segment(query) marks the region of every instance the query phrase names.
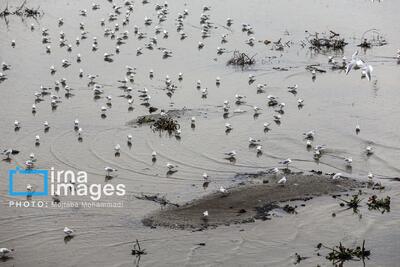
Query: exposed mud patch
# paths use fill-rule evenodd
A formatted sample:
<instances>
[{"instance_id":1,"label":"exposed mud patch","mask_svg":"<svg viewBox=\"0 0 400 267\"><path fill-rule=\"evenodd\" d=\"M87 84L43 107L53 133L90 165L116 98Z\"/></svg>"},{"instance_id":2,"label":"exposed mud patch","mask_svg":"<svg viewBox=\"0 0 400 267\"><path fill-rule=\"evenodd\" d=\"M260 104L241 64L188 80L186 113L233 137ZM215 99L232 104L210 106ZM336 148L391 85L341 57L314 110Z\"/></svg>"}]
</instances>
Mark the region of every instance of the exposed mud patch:
<instances>
[{"instance_id":1,"label":"exposed mud patch","mask_svg":"<svg viewBox=\"0 0 400 267\"><path fill-rule=\"evenodd\" d=\"M342 178L339 180L333 180L330 176L310 174L311 175L287 174L287 183L283 186L276 183L277 178L273 175L264 175L263 180L268 180L271 182L255 185L249 185L247 184L230 189L228 194L219 193L214 193L203 198L184 204L177 208L168 208L154 213L143 219L144 224L151 227L162 226L178 229L183 229L202 230L216 227L220 225L228 225L232 224L253 222L257 219L265 220L269 219L269 212L273 209L278 208L280 202L295 200L301 200L306 201L316 196L337 192L351 190L362 185L361 183L355 180L347 178ZM205 218L202 213L208 210L209 216Z\"/></svg>"}]
</instances>

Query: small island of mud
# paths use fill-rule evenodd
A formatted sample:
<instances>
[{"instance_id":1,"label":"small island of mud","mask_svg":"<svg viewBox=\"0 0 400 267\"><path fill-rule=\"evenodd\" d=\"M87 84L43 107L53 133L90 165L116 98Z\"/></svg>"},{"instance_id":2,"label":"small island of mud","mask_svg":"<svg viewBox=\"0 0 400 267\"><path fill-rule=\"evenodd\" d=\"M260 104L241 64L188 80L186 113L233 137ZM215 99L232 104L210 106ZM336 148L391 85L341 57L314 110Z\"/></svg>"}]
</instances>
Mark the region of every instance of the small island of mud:
<instances>
[{"instance_id":1,"label":"small island of mud","mask_svg":"<svg viewBox=\"0 0 400 267\"><path fill-rule=\"evenodd\" d=\"M178 207L170 207L154 213L143 219L144 225L152 227L163 226L178 229L203 230L207 228L214 228L221 225L225 225L254 222L256 220L266 220L270 219L270 211L281 206L284 207L283 202L298 200L306 201L316 196L337 192L341 192L348 191L361 186L361 182L348 178L341 178L334 181L330 175L304 174L287 174L287 184L283 185L277 184L277 177L274 175L265 175L262 177L263 184L242 185L228 190L228 193L217 192L200 199L195 200ZM202 216L204 211L209 211L207 217ZM290 210L293 207L287 206Z\"/></svg>"}]
</instances>

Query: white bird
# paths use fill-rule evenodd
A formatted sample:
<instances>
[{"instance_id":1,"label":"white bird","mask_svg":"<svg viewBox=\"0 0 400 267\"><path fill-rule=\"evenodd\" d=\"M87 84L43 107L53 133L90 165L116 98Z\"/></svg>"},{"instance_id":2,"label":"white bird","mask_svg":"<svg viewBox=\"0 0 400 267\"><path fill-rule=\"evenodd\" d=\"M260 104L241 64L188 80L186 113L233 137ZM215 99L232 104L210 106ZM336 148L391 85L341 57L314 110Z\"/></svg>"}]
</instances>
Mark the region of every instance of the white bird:
<instances>
[{"instance_id":1,"label":"white bird","mask_svg":"<svg viewBox=\"0 0 400 267\"><path fill-rule=\"evenodd\" d=\"M199 90L201 87L201 82L199 79L196 84L196 86Z\"/></svg>"},{"instance_id":2,"label":"white bird","mask_svg":"<svg viewBox=\"0 0 400 267\"><path fill-rule=\"evenodd\" d=\"M157 155L157 152L155 151L153 151L151 155L152 157L152 159L156 159Z\"/></svg>"},{"instance_id":3,"label":"white bird","mask_svg":"<svg viewBox=\"0 0 400 267\"><path fill-rule=\"evenodd\" d=\"M278 123L281 121L281 116L277 114L275 114L274 116L273 114L274 121Z\"/></svg>"},{"instance_id":4,"label":"white bird","mask_svg":"<svg viewBox=\"0 0 400 267\"><path fill-rule=\"evenodd\" d=\"M249 77L249 82L251 82L255 81L255 75L253 74L249 74L248 79Z\"/></svg>"},{"instance_id":5,"label":"white bird","mask_svg":"<svg viewBox=\"0 0 400 267\"><path fill-rule=\"evenodd\" d=\"M307 148L311 148L312 146L312 141L311 140L307 140L306 145Z\"/></svg>"},{"instance_id":6,"label":"white bird","mask_svg":"<svg viewBox=\"0 0 400 267\"><path fill-rule=\"evenodd\" d=\"M312 74L312 78L315 79L316 77L316 72L314 68L311 72Z\"/></svg>"},{"instance_id":7,"label":"white bird","mask_svg":"<svg viewBox=\"0 0 400 267\"><path fill-rule=\"evenodd\" d=\"M236 151L232 150L233 151L223 153L227 156L229 157L227 158L235 158L237 154Z\"/></svg>"},{"instance_id":8,"label":"white bird","mask_svg":"<svg viewBox=\"0 0 400 267\"><path fill-rule=\"evenodd\" d=\"M354 69L358 69L364 66L364 62L361 59L357 58L358 54L358 51L354 52L356 53L353 53L351 61L347 64L345 74L346 72L346 76L354 67Z\"/></svg>"},{"instance_id":9,"label":"white bird","mask_svg":"<svg viewBox=\"0 0 400 267\"><path fill-rule=\"evenodd\" d=\"M222 186L220 186L219 191L220 192L224 194L228 193L228 190Z\"/></svg>"},{"instance_id":10,"label":"white bird","mask_svg":"<svg viewBox=\"0 0 400 267\"><path fill-rule=\"evenodd\" d=\"M42 124L44 125L44 129L47 130L50 128L48 121L46 121Z\"/></svg>"},{"instance_id":11,"label":"white bird","mask_svg":"<svg viewBox=\"0 0 400 267\"><path fill-rule=\"evenodd\" d=\"M263 125L265 130L268 130L270 125L270 123L269 122L265 122Z\"/></svg>"},{"instance_id":12,"label":"white bird","mask_svg":"<svg viewBox=\"0 0 400 267\"><path fill-rule=\"evenodd\" d=\"M373 70L373 67L371 65L365 64L364 64L362 68L362 78L365 77L366 77L368 81L371 81L372 74L371 74Z\"/></svg>"},{"instance_id":13,"label":"white bird","mask_svg":"<svg viewBox=\"0 0 400 267\"><path fill-rule=\"evenodd\" d=\"M132 142L132 135L128 134L130 135L127 135L127 142L130 143Z\"/></svg>"},{"instance_id":14,"label":"white bird","mask_svg":"<svg viewBox=\"0 0 400 267\"><path fill-rule=\"evenodd\" d=\"M262 109L263 108L260 108L256 106L254 106L253 109L255 114L259 114Z\"/></svg>"},{"instance_id":15,"label":"white bird","mask_svg":"<svg viewBox=\"0 0 400 267\"><path fill-rule=\"evenodd\" d=\"M281 178L278 182L278 184L284 185L287 181L287 179L285 176Z\"/></svg>"},{"instance_id":16,"label":"white bird","mask_svg":"<svg viewBox=\"0 0 400 267\"><path fill-rule=\"evenodd\" d=\"M12 155L16 155L20 152L18 150L10 149L5 149L7 150L3 150L0 154L7 156L6 160L7 159L10 159L11 154Z\"/></svg>"},{"instance_id":17,"label":"white bird","mask_svg":"<svg viewBox=\"0 0 400 267\"><path fill-rule=\"evenodd\" d=\"M249 141L248 139L250 145L255 145L259 144L260 140L258 139L254 139L256 138L249 137Z\"/></svg>"},{"instance_id":18,"label":"white bird","mask_svg":"<svg viewBox=\"0 0 400 267\"><path fill-rule=\"evenodd\" d=\"M269 172L275 174L275 175L279 173L281 171L276 167L274 168L269 170Z\"/></svg>"},{"instance_id":19,"label":"white bird","mask_svg":"<svg viewBox=\"0 0 400 267\"><path fill-rule=\"evenodd\" d=\"M104 53L104 60L107 61L112 60L112 58L113 54Z\"/></svg>"},{"instance_id":20,"label":"white bird","mask_svg":"<svg viewBox=\"0 0 400 267\"><path fill-rule=\"evenodd\" d=\"M225 123L225 127L226 131L231 131L233 128L231 124L229 123Z\"/></svg>"},{"instance_id":21,"label":"white bird","mask_svg":"<svg viewBox=\"0 0 400 267\"><path fill-rule=\"evenodd\" d=\"M20 128L20 122L17 120L14 121L14 126L16 129Z\"/></svg>"},{"instance_id":22,"label":"white bird","mask_svg":"<svg viewBox=\"0 0 400 267\"><path fill-rule=\"evenodd\" d=\"M82 137L83 129L82 128L78 128L77 132L78 130L78 137L81 138Z\"/></svg>"},{"instance_id":23,"label":"white bird","mask_svg":"<svg viewBox=\"0 0 400 267\"><path fill-rule=\"evenodd\" d=\"M179 166L172 164L168 162L166 165L167 168L171 171L175 169L175 168Z\"/></svg>"},{"instance_id":24,"label":"white bird","mask_svg":"<svg viewBox=\"0 0 400 267\"><path fill-rule=\"evenodd\" d=\"M344 160L347 166L350 167L351 167L353 161L351 157L347 158L344 159Z\"/></svg>"},{"instance_id":25,"label":"white bird","mask_svg":"<svg viewBox=\"0 0 400 267\"><path fill-rule=\"evenodd\" d=\"M32 185L28 184L26 188L27 191L30 192L31 192L33 188Z\"/></svg>"},{"instance_id":26,"label":"white bird","mask_svg":"<svg viewBox=\"0 0 400 267\"><path fill-rule=\"evenodd\" d=\"M342 173L335 173L337 174L333 175L332 179L334 180L338 179L342 177Z\"/></svg>"},{"instance_id":27,"label":"white bird","mask_svg":"<svg viewBox=\"0 0 400 267\"><path fill-rule=\"evenodd\" d=\"M120 148L121 148L119 144L117 144L117 146L116 144L114 148L115 152L116 153L120 153Z\"/></svg>"},{"instance_id":28,"label":"white bird","mask_svg":"<svg viewBox=\"0 0 400 267\"><path fill-rule=\"evenodd\" d=\"M368 174L368 179L372 180L374 178L374 174L370 172Z\"/></svg>"},{"instance_id":29,"label":"white bird","mask_svg":"<svg viewBox=\"0 0 400 267\"><path fill-rule=\"evenodd\" d=\"M312 130L304 133L302 134L304 135L306 139L313 139L315 134L315 132L316 131Z\"/></svg>"},{"instance_id":30,"label":"white bird","mask_svg":"<svg viewBox=\"0 0 400 267\"><path fill-rule=\"evenodd\" d=\"M5 258L9 256L7 255L14 251L14 249L2 248L0 248L0 258Z\"/></svg>"},{"instance_id":31,"label":"white bird","mask_svg":"<svg viewBox=\"0 0 400 267\"><path fill-rule=\"evenodd\" d=\"M193 117L191 119L191 124L194 125L196 121L196 119L197 118Z\"/></svg>"},{"instance_id":32,"label":"white bird","mask_svg":"<svg viewBox=\"0 0 400 267\"><path fill-rule=\"evenodd\" d=\"M366 149L367 156L368 155L370 155L374 153L373 148L371 146L367 146Z\"/></svg>"},{"instance_id":33,"label":"white bird","mask_svg":"<svg viewBox=\"0 0 400 267\"><path fill-rule=\"evenodd\" d=\"M34 166L34 162L32 160L28 160L26 161L25 161L24 165L25 165L27 169L32 169Z\"/></svg>"},{"instance_id":34,"label":"white bird","mask_svg":"<svg viewBox=\"0 0 400 267\"><path fill-rule=\"evenodd\" d=\"M71 229L67 227L65 227L64 230L63 229L65 235L69 237L73 236L74 235L74 231Z\"/></svg>"},{"instance_id":35,"label":"white bird","mask_svg":"<svg viewBox=\"0 0 400 267\"><path fill-rule=\"evenodd\" d=\"M116 172L117 170L117 169L107 166L103 169L105 169L107 176L110 176L110 174Z\"/></svg>"},{"instance_id":36,"label":"white bird","mask_svg":"<svg viewBox=\"0 0 400 267\"><path fill-rule=\"evenodd\" d=\"M315 150L313 154L314 159L319 160L319 159L321 156L321 151L319 150Z\"/></svg>"},{"instance_id":37,"label":"white bird","mask_svg":"<svg viewBox=\"0 0 400 267\"><path fill-rule=\"evenodd\" d=\"M202 177L203 177L204 180L208 180L209 179L209 175L207 173L203 173Z\"/></svg>"},{"instance_id":38,"label":"white bird","mask_svg":"<svg viewBox=\"0 0 400 267\"><path fill-rule=\"evenodd\" d=\"M208 217L209 215L208 211L207 210L203 212L203 217Z\"/></svg>"},{"instance_id":39,"label":"white bird","mask_svg":"<svg viewBox=\"0 0 400 267\"><path fill-rule=\"evenodd\" d=\"M298 85L296 84L293 86L288 86L288 91L294 94L297 93Z\"/></svg>"},{"instance_id":40,"label":"white bird","mask_svg":"<svg viewBox=\"0 0 400 267\"><path fill-rule=\"evenodd\" d=\"M41 136L37 135L35 137L35 143L38 144L40 143L40 137Z\"/></svg>"},{"instance_id":41,"label":"white bird","mask_svg":"<svg viewBox=\"0 0 400 267\"><path fill-rule=\"evenodd\" d=\"M257 153L262 153L262 147L263 146L259 145L256 147Z\"/></svg>"},{"instance_id":42,"label":"white bird","mask_svg":"<svg viewBox=\"0 0 400 267\"><path fill-rule=\"evenodd\" d=\"M203 88L205 89L202 89L202 96L203 98L207 97L208 93L208 89L207 88Z\"/></svg>"},{"instance_id":43,"label":"white bird","mask_svg":"<svg viewBox=\"0 0 400 267\"><path fill-rule=\"evenodd\" d=\"M289 158L288 159L278 162L279 164L286 165L288 168L289 164L293 161Z\"/></svg>"}]
</instances>

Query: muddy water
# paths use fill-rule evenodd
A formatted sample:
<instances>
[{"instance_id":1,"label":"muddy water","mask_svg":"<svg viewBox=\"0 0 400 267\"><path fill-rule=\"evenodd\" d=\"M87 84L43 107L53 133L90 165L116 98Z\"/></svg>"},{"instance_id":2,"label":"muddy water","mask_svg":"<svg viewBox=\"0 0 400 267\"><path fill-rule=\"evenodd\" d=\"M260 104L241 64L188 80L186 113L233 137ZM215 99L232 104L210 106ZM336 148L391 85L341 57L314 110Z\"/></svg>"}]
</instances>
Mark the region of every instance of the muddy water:
<instances>
[{"instance_id":1,"label":"muddy water","mask_svg":"<svg viewBox=\"0 0 400 267\"><path fill-rule=\"evenodd\" d=\"M122 29L131 33L112 63L103 61L103 53L114 53L115 41L104 37L100 19L112 12L111 4L103 2L99 11L91 11L91 1L44 1L29 1L32 6L41 6L45 14L39 21L10 18L9 27L0 22L0 60L12 64L12 69L5 72L9 78L0 84L0 148L12 147L21 151L11 162L0 161L0 246L13 247L17 250L13 258L0 264L6 266L131 266L135 260L130 254L131 242L138 238L148 253L140 259L140 266L222 265L291 266L295 251L309 258L300 265L330 265L323 257L317 257L313 247L320 242L335 246L340 240L349 245L355 245L365 239L373 254L367 266L397 266L399 261L400 185L384 178L399 176L400 128L398 121L400 109L398 103L399 66L393 58L400 44L398 17L399 2L394 1L372 2L364 0L344 1L196 1L191 3L178 0L170 3L168 19L161 26L170 32L168 40L158 36L158 46L171 49L174 55L164 60L160 51L143 49L143 55L136 57L136 47L143 47L147 39L139 40L133 36L133 25L137 24L150 37L154 35L154 24L146 27L143 23L145 15L156 20L155 2L145 5L137 1L129 26L122 27L122 15L113 23L106 22L106 28L118 22ZM152 229L142 226L141 218L160 207L156 204L135 199L133 195L143 193L160 193L173 202L184 202L214 191L221 185L228 186L237 181L232 178L239 172L253 172L276 166L278 161L291 156L294 170L318 169L329 172L339 172L364 179L372 171L387 189L378 195L392 197L392 211L384 214L368 211L365 203L361 209L362 219L348 211L341 212L336 200L326 196L312 200L295 215L279 214L270 221L220 228L204 232L179 231L160 228ZM21 199L8 196L8 170L23 164L33 151L37 158L36 169L82 170L88 173L90 183L105 184L104 166L118 168L118 176L107 183L126 185L127 196L102 197L101 202L123 202L123 208L9 208L8 201ZM349 43L342 55L350 58L360 40L362 33L371 28L379 29L389 44L360 52L360 56L374 67L372 82L360 78L360 70L346 75L338 71L319 74L314 82L304 67L319 62L322 68L328 69L327 56L333 53L314 54L299 44L305 38L305 31L335 31L342 34ZM152 98L150 102L153 106L166 109L185 107L200 110L195 129L190 128L190 117L181 117L182 136L180 140L152 132L149 128L126 126L126 122L147 113L134 90L134 110L130 111L117 81L124 78L126 64L138 68L133 89L147 88ZM66 99L62 88L58 94L63 98L56 111L51 109L49 97L37 105L37 114L30 113L35 91L65 77L75 96ZM237 49L256 55L257 64L246 70L227 67L225 63L232 54L216 55L217 46L227 47L228 52ZM95 100L85 74L99 74L98 82L104 85L105 95L113 96L112 107L107 110L107 118L101 118L100 109L106 102L105 97ZM257 42L253 48L243 43L249 37L240 30L243 22L253 25L256 40L292 41L282 52ZM211 5L210 17L216 28L211 30L211 37L204 40L205 47L199 51L196 44L201 40L199 20L203 5ZM306 151L302 132L316 129L315 144L327 144L328 150L318 163L313 160L312 152ZM277 95L286 106L281 125L273 123L274 110L266 106L267 94ZM175 17L188 8L189 14L184 23L188 38L182 41L176 31ZM248 112L224 119L222 115L223 100L230 100L232 109L239 108ZM169 76L179 87L170 99L163 90L165 75ZM49 28L52 52L46 55L40 32L41 27ZM250 136L261 140L265 151L260 158L247 142ZM59 31L65 32L67 40L72 44L72 53L58 46ZM80 35L79 22L84 22L89 37L76 47L74 39ZM237 150L238 155L235 165L223 159L223 151ZM64 242L63 226L74 228L77 234L71 241ZM83 139L80 143L72 126L77 117L83 130ZM234 94L246 94L247 105L234 106ZM202 173L207 171L212 181L207 190L202 189ZM179 172L166 176L166 162L177 164ZM205 100L196 87L197 79L210 91ZM265 94L256 94L256 83L268 83ZM298 96L288 93L286 86L299 84ZM353 169L345 169L343 157L353 157ZM99 49L95 53L91 51L92 37L98 37ZM376 149L374 154L367 158L363 150L370 144ZM86 198L69 196L61 201L90 201ZM228 136L224 130L224 122L230 122L234 129ZM263 107L262 113L254 119L252 106ZM115 158L113 147L121 143L121 156ZM272 122L270 132L263 133L263 122ZM73 64L64 70L61 66L62 59L68 59ZM21 121L21 131L14 132L13 120ZM133 145L130 149L126 144L127 134L133 135ZM224 27L227 16L235 22L230 29ZM44 134L43 123L46 119L51 125L50 131ZM257 81L249 86L247 77L252 72ZM304 99L304 107L299 110L296 103L299 97ZM157 151L158 159L154 164L150 158L153 150ZM228 34L228 43L221 45L221 34ZM41 136L41 146L34 146L35 135ZM88 9L87 17L79 17L79 9ZM58 17L64 17L65 23L61 28L57 26ZM49 67L56 66L57 73L51 77ZM275 71L272 67L287 67L289 71ZM78 52L82 55L82 62L78 64L75 59ZM84 79L78 77L80 67L85 71ZM183 72L183 81L177 82L178 72ZM357 123L361 128L360 135L354 134ZM214 80L221 76L221 85L217 87ZM154 69L154 79L149 78L149 69ZM16 48L11 47L11 39L16 39ZM35 31L30 31L30 23L35 24ZM332 219L331 212L339 213ZM32 183L28 178L23 184ZM51 198L37 197L47 201ZM197 246L204 241L206 246Z\"/></svg>"}]
</instances>

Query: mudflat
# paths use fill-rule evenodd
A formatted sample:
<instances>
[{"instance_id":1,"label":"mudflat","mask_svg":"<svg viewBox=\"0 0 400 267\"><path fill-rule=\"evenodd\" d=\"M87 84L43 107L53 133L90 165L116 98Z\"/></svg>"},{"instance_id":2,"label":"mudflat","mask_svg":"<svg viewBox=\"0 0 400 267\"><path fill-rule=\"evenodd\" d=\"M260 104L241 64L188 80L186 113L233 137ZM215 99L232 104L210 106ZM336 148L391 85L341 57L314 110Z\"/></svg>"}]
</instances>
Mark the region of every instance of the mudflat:
<instances>
[{"instance_id":1,"label":"mudflat","mask_svg":"<svg viewBox=\"0 0 400 267\"><path fill-rule=\"evenodd\" d=\"M199 230L216 227L220 225L224 225L253 222L257 219L265 220L269 219L269 212L274 209L283 206L282 202L297 200L302 200L306 201L316 196L337 192L349 191L361 185L361 182L348 178L342 178L334 180L328 175L306 174L288 174L287 181L284 185L278 184L275 175L266 175L261 177L263 184L244 184L227 190L227 193L217 192L184 204L178 207L170 207L151 214L142 220L144 224L151 227L162 226L180 229L195 229ZM204 211L208 211L209 216L203 216Z\"/></svg>"}]
</instances>

